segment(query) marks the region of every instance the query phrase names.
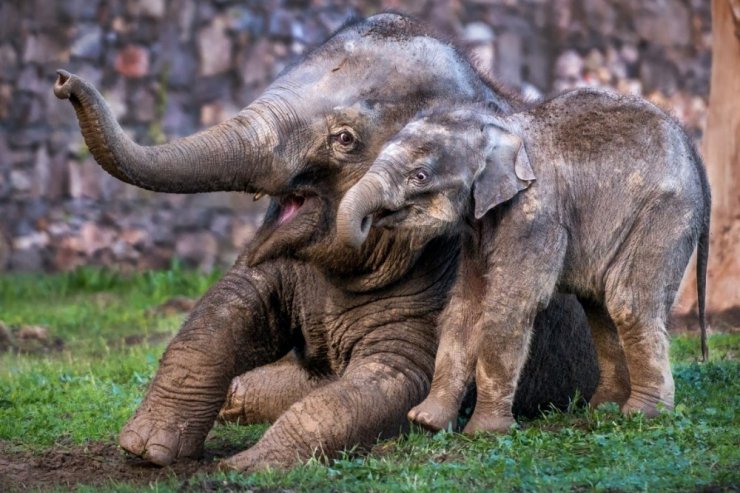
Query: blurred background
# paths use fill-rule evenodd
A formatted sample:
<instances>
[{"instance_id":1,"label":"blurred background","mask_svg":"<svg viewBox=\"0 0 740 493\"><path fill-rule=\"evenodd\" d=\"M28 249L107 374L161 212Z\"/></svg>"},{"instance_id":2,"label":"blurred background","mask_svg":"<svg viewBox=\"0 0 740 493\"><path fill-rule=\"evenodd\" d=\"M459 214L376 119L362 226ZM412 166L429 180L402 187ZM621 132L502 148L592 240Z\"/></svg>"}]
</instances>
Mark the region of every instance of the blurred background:
<instances>
[{"instance_id":1,"label":"blurred background","mask_svg":"<svg viewBox=\"0 0 740 493\"><path fill-rule=\"evenodd\" d=\"M543 96L577 86L610 86L622 92L642 95L673 112L700 146L706 124L711 64L711 2L704 0L378 0L374 1L290 0L248 1L210 0L2 0L0 10L0 271L65 271L81 265L111 265L125 270L167 267L174 256L202 271L229 265L256 228L266 201L253 203L251 196L231 193L184 196L149 193L116 181L95 164L83 143L71 105L56 99L50 90L58 67L85 77L100 89L124 128L140 143L151 144L190 134L229 117L258 96L285 66L318 44L349 19L392 9L425 19L470 50L481 69L493 73L498 80L528 96Z\"/></svg>"}]
</instances>

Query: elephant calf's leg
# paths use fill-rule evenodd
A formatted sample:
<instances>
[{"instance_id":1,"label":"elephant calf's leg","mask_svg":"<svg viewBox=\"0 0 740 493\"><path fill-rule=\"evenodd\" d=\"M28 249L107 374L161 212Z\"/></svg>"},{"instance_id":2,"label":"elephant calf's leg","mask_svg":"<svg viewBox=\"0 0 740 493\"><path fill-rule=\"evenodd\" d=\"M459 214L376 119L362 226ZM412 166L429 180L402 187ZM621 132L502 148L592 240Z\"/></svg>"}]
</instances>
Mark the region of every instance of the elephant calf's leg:
<instances>
[{"instance_id":1,"label":"elephant calf's leg","mask_svg":"<svg viewBox=\"0 0 740 493\"><path fill-rule=\"evenodd\" d=\"M239 272L235 267L203 297L186 323L170 343L161 360L159 368L142 403L121 432L119 442L124 449L155 464L166 465L179 458L197 456L223 402L231 378L247 370L273 361L290 350L291 335L283 329L277 309L273 310L265 300L276 298L272 282L279 274L269 267Z\"/></svg>"},{"instance_id":2,"label":"elephant calf's leg","mask_svg":"<svg viewBox=\"0 0 740 493\"><path fill-rule=\"evenodd\" d=\"M394 436L403 430L408 424L405 414L410 407L419 402L428 390L428 374L408 361L399 361L395 364L380 355L374 355L357 364L352 365L340 379L317 389L288 409L253 447L224 461L221 468L252 471L269 467L288 468L317 454L329 457L336 456L339 451L356 446L368 447L380 438Z\"/></svg>"},{"instance_id":3,"label":"elephant calf's leg","mask_svg":"<svg viewBox=\"0 0 740 493\"><path fill-rule=\"evenodd\" d=\"M411 409L407 414L410 420L431 431L437 431L455 427L460 406L468 386L472 379L475 370L476 356L479 342L473 339L478 332L473 330L477 310L463 298L454 295L442 314L439 322L440 340L435 362L435 369L430 392L423 402Z\"/></svg>"},{"instance_id":4,"label":"elephant calf's leg","mask_svg":"<svg viewBox=\"0 0 740 493\"><path fill-rule=\"evenodd\" d=\"M605 309L600 305L587 303L585 309L597 353L600 377L596 391L588 403L593 407L605 402L613 402L622 405L626 402L630 394L630 379L625 357L618 334L617 329Z\"/></svg>"},{"instance_id":5,"label":"elephant calf's leg","mask_svg":"<svg viewBox=\"0 0 740 493\"><path fill-rule=\"evenodd\" d=\"M273 422L279 418L291 405L307 396L312 391L335 380L334 376L313 375L296 361L295 355L291 352L279 361L247 372L233 379L229 388L226 400L219 414L219 421L247 424Z\"/></svg>"}]
</instances>

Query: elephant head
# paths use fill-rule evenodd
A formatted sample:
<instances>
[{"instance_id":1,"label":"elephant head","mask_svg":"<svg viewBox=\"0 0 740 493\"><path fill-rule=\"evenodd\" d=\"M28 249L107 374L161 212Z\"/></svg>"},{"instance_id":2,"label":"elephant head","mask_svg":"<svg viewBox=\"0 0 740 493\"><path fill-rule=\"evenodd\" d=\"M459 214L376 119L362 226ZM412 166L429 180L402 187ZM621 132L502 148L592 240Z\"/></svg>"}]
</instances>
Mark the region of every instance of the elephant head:
<instances>
[{"instance_id":1,"label":"elephant head","mask_svg":"<svg viewBox=\"0 0 740 493\"><path fill-rule=\"evenodd\" d=\"M336 250L342 246L334 234L337 205L342 196L369 168L384 142L420 110L437 100L489 101L501 111L509 111L511 102L489 84L454 47L430 34L419 22L399 14L381 14L345 27L277 78L266 90L264 94L231 119L195 135L158 146L144 147L131 141L116 122L102 97L89 83L61 70L53 91L59 98L68 98L75 107L85 141L98 163L110 174L127 183L159 192L186 193L217 191L242 191L270 195L271 203L263 223L245 258L250 265L287 253L300 258L326 258L330 264L337 262ZM356 258L346 265L357 265Z\"/></svg>"},{"instance_id":2,"label":"elephant head","mask_svg":"<svg viewBox=\"0 0 740 493\"><path fill-rule=\"evenodd\" d=\"M507 129L506 119L495 115L480 105L444 107L421 113L388 142L366 174L346 193L339 207L337 217L337 235L340 240L357 248L363 245L374 226L414 231L421 243L451 232L467 217L480 219L492 208L509 200L530 185L535 178L523 141L513 130Z\"/></svg>"}]
</instances>

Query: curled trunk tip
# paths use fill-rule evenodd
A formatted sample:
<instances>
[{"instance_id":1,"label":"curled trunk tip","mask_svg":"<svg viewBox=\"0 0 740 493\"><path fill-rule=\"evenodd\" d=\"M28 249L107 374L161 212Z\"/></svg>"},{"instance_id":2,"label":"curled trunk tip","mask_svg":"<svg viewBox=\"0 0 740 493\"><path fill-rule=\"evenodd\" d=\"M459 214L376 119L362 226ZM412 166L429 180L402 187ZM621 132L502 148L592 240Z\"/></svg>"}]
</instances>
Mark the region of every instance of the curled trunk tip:
<instances>
[{"instance_id":1,"label":"curled trunk tip","mask_svg":"<svg viewBox=\"0 0 740 493\"><path fill-rule=\"evenodd\" d=\"M72 86L77 77L64 70L60 69L57 72L57 79L53 87L53 91L56 96L60 99L69 99L72 93Z\"/></svg>"}]
</instances>

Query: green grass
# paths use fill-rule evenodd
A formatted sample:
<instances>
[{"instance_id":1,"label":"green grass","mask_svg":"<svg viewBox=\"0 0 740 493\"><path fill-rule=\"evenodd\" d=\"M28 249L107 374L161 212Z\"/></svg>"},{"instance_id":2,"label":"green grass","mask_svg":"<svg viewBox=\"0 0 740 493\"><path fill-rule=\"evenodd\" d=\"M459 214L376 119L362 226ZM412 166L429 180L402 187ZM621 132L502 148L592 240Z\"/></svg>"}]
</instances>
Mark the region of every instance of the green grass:
<instances>
[{"instance_id":1,"label":"green grass","mask_svg":"<svg viewBox=\"0 0 740 493\"><path fill-rule=\"evenodd\" d=\"M191 478L186 484L172 478L148 486L112 482L108 491L171 491L284 489L307 491L690 491L709 486L740 488L740 425L736 413L740 405L740 334L713 334L710 338L711 362L698 364L698 339L684 335L672 339L671 354L676 382L676 410L653 420L622 416L613 405L593 410L575 409L570 413L548 412L506 436L480 436L472 438L453 433L428 434L418 431L379 444L368 454L347 453L343 458L324 463L315 459L287 473L271 471L250 475L212 473ZM173 296L200 296L216 278L183 270L176 265L169 271L126 276L95 268L55 276L10 276L0 279L0 320L9 325L36 324L48 327L52 336L64 340L64 350L41 355L0 354L0 439L11 446L39 452L55 445L74 446L91 440L113 443L119 429L133 412L157 366L165 342L128 346L121 342L125 336L175 331L183 315L161 316L151 310ZM256 442L266 426L228 426L216 426L207 445L212 448L235 447ZM98 487L80 487L80 491L100 491Z\"/></svg>"}]
</instances>

